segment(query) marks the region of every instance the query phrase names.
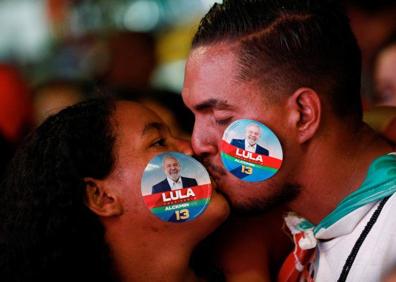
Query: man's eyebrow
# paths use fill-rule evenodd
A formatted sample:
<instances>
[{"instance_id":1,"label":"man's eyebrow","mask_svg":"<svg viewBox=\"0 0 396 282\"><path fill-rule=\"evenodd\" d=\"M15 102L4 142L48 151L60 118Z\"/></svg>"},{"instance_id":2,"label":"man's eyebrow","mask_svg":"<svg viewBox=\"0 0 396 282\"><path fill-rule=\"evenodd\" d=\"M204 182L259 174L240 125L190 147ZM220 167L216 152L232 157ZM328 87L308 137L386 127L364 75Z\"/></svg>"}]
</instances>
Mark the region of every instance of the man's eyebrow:
<instances>
[{"instance_id":1,"label":"man's eyebrow","mask_svg":"<svg viewBox=\"0 0 396 282\"><path fill-rule=\"evenodd\" d=\"M231 107L227 102L226 100L210 99L209 99L193 107L197 111L202 111L207 110L213 108L219 109L221 110L228 109Z\"/></svg>"},{"instance_id":2,"label":"man's eyebrow","mask_svg":"<svg viewBox=\"0 0 396 282\"><path fill-rule=\"evenodd\" d=\"M142 136L148 133L152 130L155 130L162 131L165 127L162 123L158 122L150 122L144 126L144 128L142 132Z\"/></svg>"}]
</instances>

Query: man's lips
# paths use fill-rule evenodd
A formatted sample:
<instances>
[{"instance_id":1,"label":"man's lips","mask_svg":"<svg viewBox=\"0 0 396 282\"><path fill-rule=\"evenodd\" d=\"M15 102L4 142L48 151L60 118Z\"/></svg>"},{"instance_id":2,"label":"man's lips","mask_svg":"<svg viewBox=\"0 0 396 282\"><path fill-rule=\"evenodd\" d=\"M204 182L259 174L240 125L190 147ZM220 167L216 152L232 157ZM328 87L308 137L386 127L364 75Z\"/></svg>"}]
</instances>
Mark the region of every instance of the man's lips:
<instances>
[{"instance_id":1,"label":"man's lips","mask_svg":"<svg viewBox=\"0 0 396 282\"><path fill-rule=\"evenodd\" d=\"M216 165L212 163L204 161L204 165L207 169L213 178L219 178L226 175L226 173L223 167Z\"/></svg>"},{"instance_id":2,"label":"man's lips","mask_svg":"<svg viewBox=\"0 0 396 282\"><path fill-rule=\"evenodd\" d=\"M216 164L216 161L207 157L203 156L196 156L196 159L200 161L208 171L210 175L216 182L217 179L217 181L222 177L226 176L227 174L226 170L223 167L223 166Z\"/></svg>"}]
</instances>

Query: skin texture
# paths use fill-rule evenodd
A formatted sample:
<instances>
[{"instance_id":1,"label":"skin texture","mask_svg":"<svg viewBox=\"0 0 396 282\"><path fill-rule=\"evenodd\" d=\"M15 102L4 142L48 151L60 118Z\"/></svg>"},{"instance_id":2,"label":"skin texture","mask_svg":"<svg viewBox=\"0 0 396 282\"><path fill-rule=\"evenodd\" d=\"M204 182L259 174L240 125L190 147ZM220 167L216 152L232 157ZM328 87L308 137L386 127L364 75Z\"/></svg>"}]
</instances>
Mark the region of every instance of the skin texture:
<instances>
[{"instance_id":1,"label":"skin texture","mask_svg":"<svg viewBox=\"0 0 396 282\"><path fill-rule=\"evenodd\" d=\"M114 258L116 269L121 275L122 281L193 281L198 280L188 267L189 258L195 245L210 233L225 220L229 211L227 203L221 195L213 192L211 203L202 215L196 219L182 224L163 222L151 213L144 204L141 192L141 179L147 163L157 154L168 151L178 151L191 154L191 148L187 142L174 138L162 121L156 114L138 104L127 102L117 102L113 122L115 128L116 140L114 151L116 162L112 173L105 180L86 179L87 187L88 206L101 218L106 230L106 238Z\"/></svg>"}]
</instances>

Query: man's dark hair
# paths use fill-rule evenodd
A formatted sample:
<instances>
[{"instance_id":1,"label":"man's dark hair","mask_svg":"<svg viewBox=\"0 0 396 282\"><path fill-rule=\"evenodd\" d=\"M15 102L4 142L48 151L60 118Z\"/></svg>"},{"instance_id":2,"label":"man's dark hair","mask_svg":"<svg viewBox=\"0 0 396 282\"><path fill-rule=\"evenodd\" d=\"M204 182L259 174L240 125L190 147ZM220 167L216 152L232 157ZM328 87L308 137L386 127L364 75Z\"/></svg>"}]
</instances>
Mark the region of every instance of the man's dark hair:
<instances>
[{"instance_id":1,"label":"man's dark hair","mask_svg":"<svg viewBox=\"0 0 396 282\"><path fill-rule=\"evenodd\" d=\"M320 93L324 93L331 104L334 112L343 117L350 115L360 119L362 115L360 93L361 55L358 45L349 25L349 21L342 8L336 1L323 0L225 0L223 4L215 4L201 21L199 28L193 40L193 48L222 42L235 43L235 50L239 60L240 71L236 78L247 81L256 80L270 92L280 91L288 95L300 87L311 87Z\"/></svg>"},{"instance_id":2,"label":"man's dark hair","mask_svg":"<svg viewBox=\"0 0 396 282\"><path fill-rule=\"evenodd\" d=\"M113 277L109 250L104 238L104 229L98 217L85 205L85 188L84 177L103 179L111 173L115 161L113 154L114 137L111 117L114 110L114 102L109 100L93 100L72 106L49 118L29 136L12 161L5 179L1 186L0 201L0 278L6 282L27 281L113 281Z\"/></svg>"}]
</instances>

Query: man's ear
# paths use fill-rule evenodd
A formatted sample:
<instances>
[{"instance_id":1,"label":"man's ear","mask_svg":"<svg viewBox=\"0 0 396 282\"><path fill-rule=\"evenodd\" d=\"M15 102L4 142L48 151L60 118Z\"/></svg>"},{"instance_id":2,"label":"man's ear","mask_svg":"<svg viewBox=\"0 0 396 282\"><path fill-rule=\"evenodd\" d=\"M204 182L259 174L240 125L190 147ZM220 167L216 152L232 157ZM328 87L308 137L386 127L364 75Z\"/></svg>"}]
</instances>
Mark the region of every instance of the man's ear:
<instances>
[{"instance_id":1,"label":"man's ear","mask_svg":"<svg viewBox=\"0 0 396 282\"><path fill-rule=\"evenodd\" d=\"M86 185L86 204L90 210L99 216L104 217L118 216L122 214L123 208L118 195L113 191L108 188L103 181L88 177L83 179Z\"/></svg>"},{"instance_id":2,"label":"man's ear","mask_svg":"<svg viewBox=\"0 0 396 282\"><path fill-rule=\"evenodd\" d=\"M317 131L319 127L321 118L322 107L321 106L321 101L318 94L312 89L308 88L299 88L289 97L288 102L289 106L294 114L291 116L293 125L297 132L297 137L299 142L303 143L311 139Z\"/></svg>"}]
</instances>

